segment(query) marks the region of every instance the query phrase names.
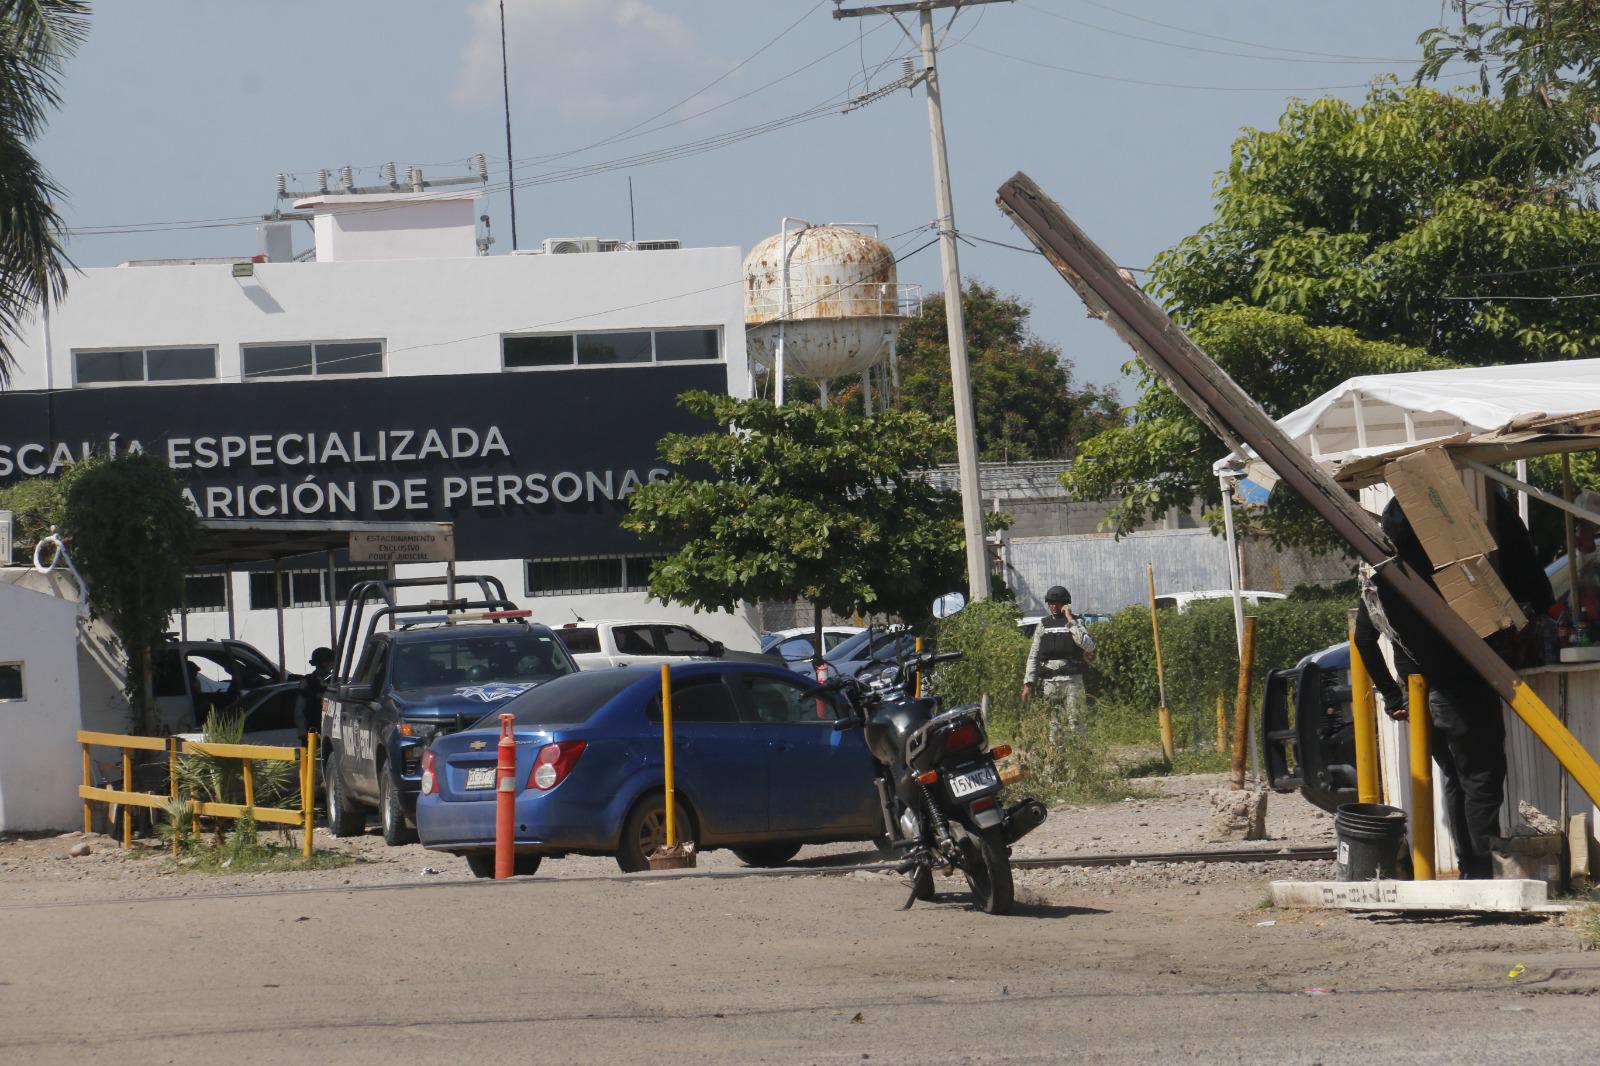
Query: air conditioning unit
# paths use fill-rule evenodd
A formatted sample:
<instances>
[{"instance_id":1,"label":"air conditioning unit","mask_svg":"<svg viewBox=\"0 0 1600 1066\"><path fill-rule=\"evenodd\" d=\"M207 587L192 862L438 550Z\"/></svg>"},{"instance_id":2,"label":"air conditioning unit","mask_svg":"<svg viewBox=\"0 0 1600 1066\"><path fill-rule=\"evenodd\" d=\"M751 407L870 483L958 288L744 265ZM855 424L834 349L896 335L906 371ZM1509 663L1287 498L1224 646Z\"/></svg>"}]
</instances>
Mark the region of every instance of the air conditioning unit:
<instances>
[{"instance_id":1,"label":"air conditioning unit","mask_svg":"<svg viewBox=\"0 0 1600 1066\"><path fill-rule=\"evenodd\" d=\"M601 241L595 237L565 237L563 238L544 238L543 243L544 253L551 254L593 253L601 250Z\"/></svg>"},{"instance_id":2,"label":"air conditioning unit","mask_svg":"<svg viewBox=\"0 0 1600 1066\"><path fill-rule=\"evenodd\" d=\"M640 251L663 250L680 250L682 246L680 240L647 240L633 242L632 248Z\"/></svg>"}]
</instances>

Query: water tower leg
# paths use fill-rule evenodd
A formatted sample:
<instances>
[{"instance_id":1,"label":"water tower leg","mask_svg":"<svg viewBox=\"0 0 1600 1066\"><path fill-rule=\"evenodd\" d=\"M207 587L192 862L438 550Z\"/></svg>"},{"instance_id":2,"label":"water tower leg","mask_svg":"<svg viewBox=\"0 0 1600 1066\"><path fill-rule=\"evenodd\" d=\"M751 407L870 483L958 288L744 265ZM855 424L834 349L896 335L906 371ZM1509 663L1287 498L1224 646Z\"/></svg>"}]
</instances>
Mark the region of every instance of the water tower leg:
<instances>
[{"instance_id":1,"label":"water tower leg","mask_svg":"<svg viewBox=\"0 0 1600 1066\"><path fill-rule=\"evenodd\" d=\"M864 408L864 414L869 417L873 414L872 401L872 392L871 369L869 368L862 372L862 381Z\"/></svg>"},{"instance_id":2,"label":"water tower leg","mask_svg":"<svg viewBox=\"0 0 1600 1066\"><path fill-rule=\"evenodd\" d=\"M827 409L829 405L828 383L827 379L819 379L818 383L819 387L819 406L823 409Z\"/></svg>"}]
</instances>

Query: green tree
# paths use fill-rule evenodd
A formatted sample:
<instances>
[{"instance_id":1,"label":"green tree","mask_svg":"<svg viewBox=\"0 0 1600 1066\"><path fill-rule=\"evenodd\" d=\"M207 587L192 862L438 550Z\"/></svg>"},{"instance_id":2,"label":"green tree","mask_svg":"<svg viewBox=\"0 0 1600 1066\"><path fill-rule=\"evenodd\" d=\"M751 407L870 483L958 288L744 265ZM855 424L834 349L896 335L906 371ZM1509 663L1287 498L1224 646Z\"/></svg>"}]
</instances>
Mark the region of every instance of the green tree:
<instances>
[{"instance_id":1,"label":"green tree","mask_svg":"<svg viewBox=\"0 0 1600 1066\"><path fill-rule=\"evenodd\" d=\"M166 463L155 455L125 454L114 458L96 457L74 465L59 478L63 500L62 525L69 551L89 586L89 608L114 629L129 661L125 692L133 706L136 729L147 733L152 725L148 680L150 653L163 637L170 616L182 603L183 584L198 542L199 522L182 497L182 485Z\"/></svg>"},{"instance_id":2,"label":"green tree","mask_svg":"<svg viewBox=\"0 0 1600 1066\"><path fill-rule=\"evenodd\" d=\"M868 419L837 406L823 409L799 402L778 408L763 399L744 400L703 392L689 392L678 398L681 405L716 428L698 435L669 434L658 445L662 458L682 472L634 492L623 527L660 540L675 550L653 568L649 590L656 599L708 609L732 609L742 600L787 600L801 595L814 602L819 629L823 610L892 612L913 621L928 617L935 596L964 586L964 540L959 496L933 487L915 473L952 440L952 424L916 412L890 411Z\"/></svg>"},{"instance_id":3,"label":"green tree","mask_svg":"<svg viewBox=\"0 0 1600 1066\"><path fill-rule=\"evenodd\" d=\"M1507 98L1534 97L1547 105L1571 99L1590 109L1600 104L1600 9L1593 0L1450 0L1449 6L1460 13L1460 25L1432 28L1419 36L1425 52L1418 78L1437 79L1447 64L1467 62L1478 65L1481 88L1486 95L1490 92L1492 75Z\"/></svg>"},{"instance_id":4,"label":"green tree","mask_svg":"<svg viewBox=\"0 0 1600 1066\"><path fill-rule=\"evenodd\" d=\"M1273 416L1281 416L1350 376L1443 367L1538 361L1591 355L1600 341L1593 300L1564 298L1592 293L1600 277L1600 215L1579 203L1569 176L1593 148L1593 133L1580 108L1537 101L1493 99L1379 84L1360 107L1329 99L1291 103L1275 130L1247 130L1233 145L1231 164L1218 180L1214 220L1156 258L1154 287L1171 315ZM1065 484L1078 499L1118 499L1108 521L1120 533L1193 498L1218 499L1210 464L1226 450L1156 377L1141 369L1140 394L1129 425L1105 431L1083 446ZM1262 529L1280 540L1326 545L1329 535L1290 494L1279 493L1259 517Z\"/></svg>"},{"instance_id":5,"label":"green tree","mask_svg":"<svg viewBox=\"0 0 1600 1066\"><path fill-rule=\"evenodd\" d=\"M65 291L64 225L55 206L61 193L32 154L31 146L43 130L47 115L59 104L58 87L62 67L87 34L88 5L77 0L0 0L0 385L7 383L14 360L7 339L18 335L39 304L45 299L58 300Z\"/></svg>"},{"instance_id":6,"label":"green tree","mask_svg":"<svg viewBox=\"0 0 1600 1066\"><path fill-rule=\"evenodd\" d=\"M1029 308L1025 303L974 280L968 282L963 299L977 436L981 459L1003 461L1070 457L1079 442L1124 420L1115 392L1074 383L1072 363L1058 349L1028 331ZM938 293L924 302L921 314L902 328L898 344L901 405L942 419L953 409L944 297ZM952 449L940 458L954 459Z\"/></svg>"}]
</instances>

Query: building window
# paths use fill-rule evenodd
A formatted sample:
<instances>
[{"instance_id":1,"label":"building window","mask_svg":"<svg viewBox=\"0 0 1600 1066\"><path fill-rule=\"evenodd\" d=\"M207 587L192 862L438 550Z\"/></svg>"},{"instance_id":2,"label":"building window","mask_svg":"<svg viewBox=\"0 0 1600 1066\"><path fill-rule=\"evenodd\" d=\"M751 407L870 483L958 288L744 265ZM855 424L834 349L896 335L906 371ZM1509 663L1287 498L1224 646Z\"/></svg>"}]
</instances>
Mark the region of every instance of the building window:
<instances>
[{"instance_id":1,"label":"building window","mask_svg":"<svg viewBox=\"0 0 1600 1066\"><path fill-rule=\"evenodd\" d=\"M647 590L651 571L661 555L640 555L636 556L606 556L572 557L528 560L525 566L527 596L542 596L625 592Z\"/></svg>"},{"instance_id":2,"label":"building window","mask_svg":"<svg viewBox=\"0 0 1600 1066\"><path fill-rule=\"evenodd\" d=\"M185 577L185 607L188 612L218 612L227 610L228 601L227 574L192 574Z\"/></svg>"},{"instance_id":3,"label":"building window","mask_svg":"<svg viewBox=\"0 0 1600 1066\"><path fill-rule=\"evenodd\" d=\"M384 341L379 340L360 341L310 342L275 344L253 344L241 346L242 377L246 380L277 378L363 374L381 374L383 370Z\"/></svg>"},{"instance_id":4,"label":"building window","mask_svg":"<svg viewBox=\"0 0 1600 1066\"><path fill-rule=\"evenodd\" d=\"M326 606L328 602L326 591L326 571L322 569L283 570L280 585L283 608ZM386 579L389 575L385 567L348 567L336 567L334 578L335 602L342 602L354 584L360 581ZM270 571L252 572L249 576L249 605L251 610L275 610L277 603L274 590L274 573Z\"/></svg>"},{"instance_id":5,"label":"building window","mask_svg":"<svg viewBox=\"0 0 1600 1066\"><path fill-rule=\"evenodd\" d=\"M23 669L23 663L19 662L0 663L0 702L17 702L24 700Z\"/></svg>"},{"instance_id":6,"label":"building window","mask_svg":"<svg viewBox=\"0 0 1600 1066\"><path fill-rule=\"evenodd\" d=\"M691 361L718 361L721 357L720 331L716 328L673 329L502 336L503 367L513 370L576 366L627 365Z\"/></svg>"},{"instance_id":7,"label":"building window","mask_svg":"<svg viewBox=\"0 0 1600 1066\"><path fill-rule=\"evenodd\" d=\"M79 385L216 380L216 348L212 346L175 347L103 350L73 350L75 382Z\"/></svg>"}]
</instances>

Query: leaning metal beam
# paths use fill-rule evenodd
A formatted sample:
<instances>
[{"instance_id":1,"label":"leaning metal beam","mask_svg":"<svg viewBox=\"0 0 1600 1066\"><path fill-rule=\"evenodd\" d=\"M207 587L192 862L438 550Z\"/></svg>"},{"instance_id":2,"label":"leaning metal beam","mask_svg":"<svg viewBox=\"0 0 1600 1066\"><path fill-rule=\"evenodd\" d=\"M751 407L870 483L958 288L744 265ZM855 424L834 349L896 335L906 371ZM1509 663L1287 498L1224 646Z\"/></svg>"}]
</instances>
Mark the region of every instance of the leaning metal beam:
<instances>
[{"instance_id":1,"label":"leaning metal beam","mask_svg":"<svg viewBox=\"0 0 1600 1066\"><path fill-rule=\"evenodd\" d=\"M1600 766L1530 688L1474 632L1423 577L1392 558L1392 549L1374 519L1289 439L1260 406L1113 263L1031 179L1019 172L999 189L998 203L1098 317L1103 318L1206 424L1237 452L1239 442L1247 444L1365 560L1376 568L1377 579L1402 596L1515 711L1594 802L1600 805Z\"/></svg>"}]
</instances>

